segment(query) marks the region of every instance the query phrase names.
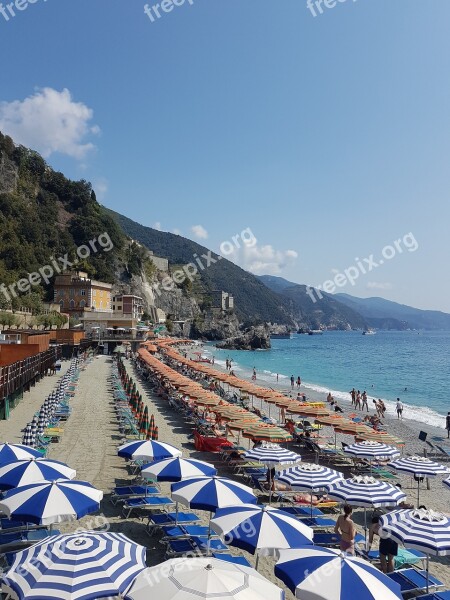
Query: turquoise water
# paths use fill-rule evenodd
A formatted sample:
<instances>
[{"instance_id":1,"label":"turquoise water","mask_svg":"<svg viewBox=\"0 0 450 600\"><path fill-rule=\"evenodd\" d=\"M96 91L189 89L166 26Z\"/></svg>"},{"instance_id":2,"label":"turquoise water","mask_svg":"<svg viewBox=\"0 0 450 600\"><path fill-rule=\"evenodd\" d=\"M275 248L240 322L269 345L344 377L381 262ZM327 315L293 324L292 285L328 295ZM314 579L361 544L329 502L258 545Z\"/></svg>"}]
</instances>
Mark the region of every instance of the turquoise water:
<instances>
[{"instance_id":1,"label":"turquoise water","mask_svg":"<svg viewBox=\"0 0 450 600\"><path fill-rule=\"evenodd\" d=\"M234 360L236 374L250 374L253 367L257 369L257 381L264 385L276 383L276 373L279 373L279 383L288 386L290 375L300 375L305 388L318 392L331 391L337 397L349 399L348 391L353 387L362 391L366 389L370 398L379 397L387 401L391 412L396 398L400 397L405 406L405 416L429 424L443 427L445 420L443 415L450 411L450 332L386 332L380 331L373 335L365 336L360 332L326 332L320 336L296 335L290 340L272 340L272 349L268 351L247 352L212 349L216 359L224 363L227 357Z\"/></svg>"}]
</instances>

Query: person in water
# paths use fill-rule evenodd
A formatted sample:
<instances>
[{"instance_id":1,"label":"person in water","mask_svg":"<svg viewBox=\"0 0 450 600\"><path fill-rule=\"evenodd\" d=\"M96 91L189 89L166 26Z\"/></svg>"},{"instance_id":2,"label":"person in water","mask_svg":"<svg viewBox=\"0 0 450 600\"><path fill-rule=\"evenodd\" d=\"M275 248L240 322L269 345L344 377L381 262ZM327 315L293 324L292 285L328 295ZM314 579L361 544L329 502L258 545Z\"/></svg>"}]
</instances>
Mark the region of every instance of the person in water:
<instances>
[{"instance_id":1,"label":"person in water","mask_svg":"<svg viewBox=\"0 0 450 600\"><path fill-rule=\"evenodd\" d=\"M344 514L339 516L334 530L335 534L340 534L341 538L340 543L340 550L350 555L355 555L355 546L356 528L352 518L352 514L353 510L351 506L345 504L344 509Z\"/></svg>"}]
</instances>

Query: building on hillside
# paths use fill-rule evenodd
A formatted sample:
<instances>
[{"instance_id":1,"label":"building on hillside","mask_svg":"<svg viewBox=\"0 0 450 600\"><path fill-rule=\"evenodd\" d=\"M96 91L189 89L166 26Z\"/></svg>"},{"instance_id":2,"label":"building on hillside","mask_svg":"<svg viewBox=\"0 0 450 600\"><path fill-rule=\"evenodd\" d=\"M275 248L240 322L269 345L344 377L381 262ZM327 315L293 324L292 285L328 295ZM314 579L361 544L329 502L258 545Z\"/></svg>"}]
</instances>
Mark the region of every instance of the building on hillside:
<instances>
[{"instance_id":1,"label":"building on hillside","mask_svg":"<svg viewBox=\"0 0 450 600\"><path fill-rule=\"evenodd\" d=\"M111 295L112 285L104 282L100 282L89 278L86 272L70 272L59 275L55 278L54 289L54 302L59 304L61 312L66 312L73 316L80 316L86 311L92 310L110 312L111 310Z\"/></svg>"},{"instance_id":2,"label":"building on hillside","mask_svg":"<svg viewBox=\"0 0 450 600\"><path fill-rule=\"evenodd\" d=\"M212 309L223 311L231 310L234 309L234 297L227 292L219 290L215 290L211 292L212 300Z\"/></svg>"},{"instance_id":3,"label":"building on hillside","mask_svg":"<svg viewBox=\"0 0 450 600\"><path fill-rule=\"evenodd\" d=\"M129 317L140 320L144 312L144 302L142 298L138 296L122 294L124 295L117 295L112 297L112 307L114 315L120 315Z\"/></svg>"},{"instance_id":4,"label":"building on hillside","mask_svg":"<svg viewBox=\"0 0 450 600\"><path fill-rule=\"evenodd\" d=\"M154 255L153 251L148 251L149 257L153 263L156 268L160 271L167 272L169 269L169 263L168 259L159 257Z\"/></svg>"}]
</instances>

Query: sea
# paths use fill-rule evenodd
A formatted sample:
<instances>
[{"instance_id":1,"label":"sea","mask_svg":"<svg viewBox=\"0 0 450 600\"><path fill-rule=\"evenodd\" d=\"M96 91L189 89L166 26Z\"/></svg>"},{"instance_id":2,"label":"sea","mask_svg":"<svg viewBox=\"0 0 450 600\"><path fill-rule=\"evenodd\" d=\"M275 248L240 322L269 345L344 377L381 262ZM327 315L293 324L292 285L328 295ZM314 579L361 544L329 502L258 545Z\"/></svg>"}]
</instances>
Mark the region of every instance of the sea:
<instances>
[{"instance_id":1,"label":"sea","mask_svg":"<svg viewBox=\"0 0 450 600\"><path fill-rule=\"evenodd\" d=\"M399 396L404 405L404 417L422 423L438 427L445 427L445 416L450 410L450 331L378 331L373 335L362 335L362 331L328 331L320 335L295 334L292 339L272 339L272 349L263 351L237 351L221 350L211 345L205 346L205 354L214 355L216 362L224 366L226 358L232 358L235 375L251 377L253 367L257 372L257 384L270 387L278 385L289 388L291 374L302 379L301 390L313 397L321 393L330 393L338 399L348 401L351 388L366 390L370 399L383 398L388 408L388 413L394 414L395 401Z\"/></svg>"}]
</instances>

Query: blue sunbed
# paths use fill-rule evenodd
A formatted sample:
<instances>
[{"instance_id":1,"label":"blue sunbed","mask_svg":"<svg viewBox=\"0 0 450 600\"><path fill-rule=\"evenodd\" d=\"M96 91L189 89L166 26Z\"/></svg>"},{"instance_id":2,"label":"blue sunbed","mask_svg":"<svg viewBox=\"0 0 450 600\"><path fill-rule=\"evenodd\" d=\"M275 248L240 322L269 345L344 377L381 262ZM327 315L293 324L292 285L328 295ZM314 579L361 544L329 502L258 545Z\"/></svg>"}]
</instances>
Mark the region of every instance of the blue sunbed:
<instances>
[{"instance_id":1,"label":"blue sunbed","mask_svg":"<svg viewBox=\"0 0 450 600\"><path fill-rule=\"evenodd\" d=\"M252 566L246 558L242 556L235 556L230 554L222 553L217 553L213 552L212 557L217 559L236 564L243 566L252 567Z\"/></svg>"},{"instance_id":2,"label":"blue sunbed","mask_svg":"<svg viewBox=\"0 0 450 600\"><path fill-rule=\"evenodd\" d=\"M125 518L129 518L131 514L134 510L141 509L154 510L165 509L170 506L174 506L175 504L170 498L166 497L161 497L157 496L155 497L151 497L131 498L125 501L123 508L123 513Z\"/></svg>"},{"instance_id":3,"label":"blue sunbed","mask_svg":"<svg viewBox=\"0 0 450 600\"><path fill-rule=\"evenodd\" d=\"M314 532L313 543L320 546L338 547L340 544L340 535L333 533L328 533ZM355 545L365 542L364 536L360 534L356 534L355 541Z\"/></svg>"},{"instance_id":4,"label":"blue sunbed","mask_svg":"<svg viewBox=\"0 0 450 600\"><path fill-rule=\"evenodd\" d=\"M293 516L299 518L323 517L324 513L318 508L313 507L311 512L311 507L295 506L291 506L283 507L285 506L281 507L280 506L280 510L287 512Z\"/></svg>"},{"instance_id":5,"label":"blue sunbed","mask_svg":"<svg viewBox=\"0 0 450 600\"><path fill-rule=\"evenodd\" d=\"M438 592L431 594L423 595L415 598L415 600L450 600L450 591L441 591L443 592Z\"/></svg>"},{"instance_id":6,"label":"blue sunbed","mask_svg":"<svg viewBox=\"0 0 450 600\"><path fill-rule=\"evenodd\" d=\"M176 524L190 525L198 523L202 520L196 514L187 512L170 512L168 513L154 514L149 517L148 522L148 531L151 535L155 529L164 526L172 526Z\"/></svg>"},{"instance_id":7,"label":"blue sunbed","mask_svg":"<svg viewBox=\"0 0 450 600\"><path fill-rule=\"evenodd\" d=\"M301 521L303 524L314 529L325 529L334 528L336 524L335 520L328 518L319 517L317 518L302 518Z\"/></svg>"},{"instance_id":8,"label":"blue sunbed","mask_svg":"<svg viewBox=\"0 0 450 600\"><path fill-rule=\"evenodd\" d=\"M161 527L163 535L163 539L168 538L172 539L190 537L203 537L208 536L209 530L209 526L197 525L173 525L171 526L165 526ZM214 533L211 537L217 537Z\"/></svg>"},{"instance_id":9,"label":"blue sunbed","mask_svg":"<svg viewBox=\"0 0 450 600\"><path fill-rule=\"evenodd\" d=\"M227 551L230 549L219 539L209 539L206 537L192 537L192 538L169 540L167 545L166 556L168 558L179 556L194 552L194 553L205 554L208 547L210 552L218 553Z\"/></svg>"},{"instance_id":10,"label":"blue sunbed","mask_svg":"<svg viewBox=\"0 0 450 600\"><path fill-rule=\"evenodd\" d=\"M124 486L122 487L116 487L112 492L111 497L111 501L113 505L122 500L126 500L133 497L143 497L157 495L161 493L157 486Z\"/></svg>"},{"instance_id":11,"label":"blue sunbed","mask_svg":"<svg viewBox=\"0 0 450 600\"><path fill-rule=\"evenodd\" d=\"M388 577L400 585L402 594L403 593L422 590L427 588L427 575L425 570L421 570L419 571L413 568L408 569L403 569L387 574ZM443 583L430 574L429 573L428 584L431 588L443 587Z\"/></svg>"}]
</instances>

